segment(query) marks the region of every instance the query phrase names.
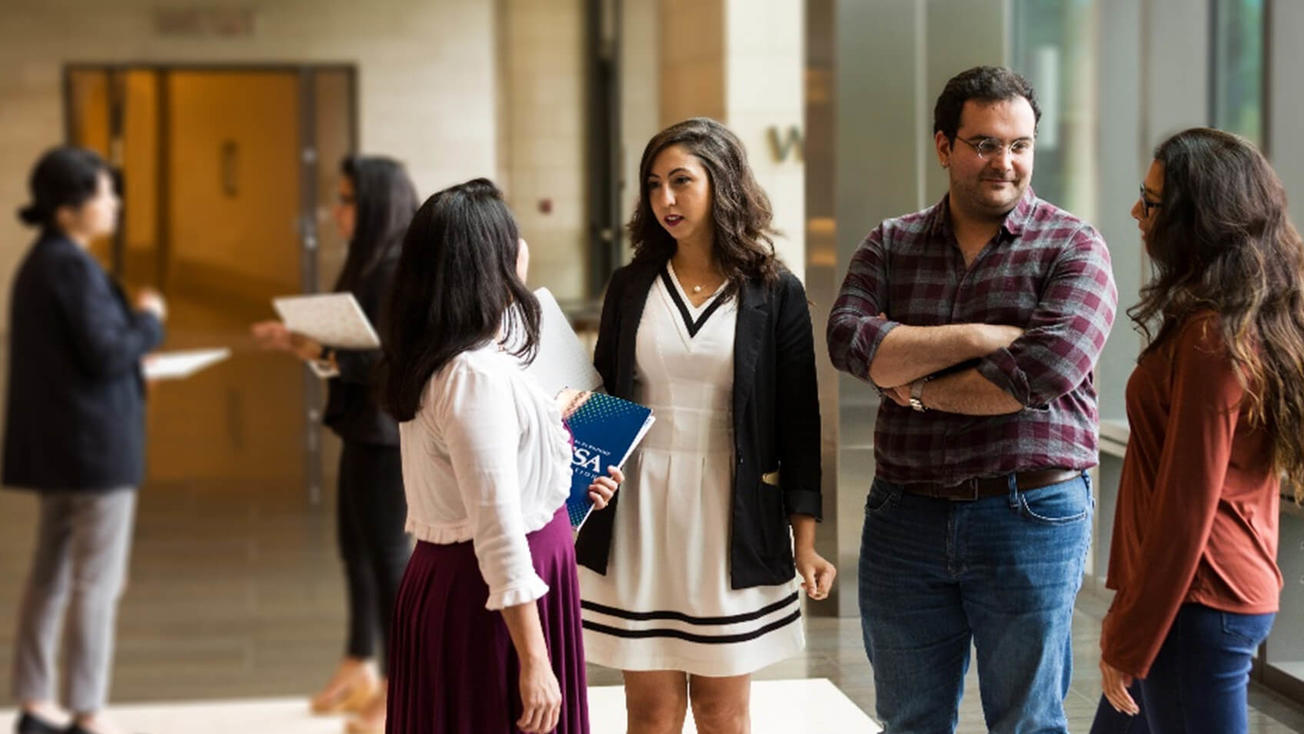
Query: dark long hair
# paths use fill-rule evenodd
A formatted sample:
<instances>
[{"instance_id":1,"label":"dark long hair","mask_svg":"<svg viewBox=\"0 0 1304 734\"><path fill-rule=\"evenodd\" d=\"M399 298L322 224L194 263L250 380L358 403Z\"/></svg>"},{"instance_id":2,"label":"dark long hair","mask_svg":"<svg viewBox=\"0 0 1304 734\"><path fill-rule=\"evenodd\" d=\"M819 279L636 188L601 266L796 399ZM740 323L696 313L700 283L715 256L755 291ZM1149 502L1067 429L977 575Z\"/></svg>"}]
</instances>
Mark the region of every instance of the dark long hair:
<instances>
[{"instance_id":1,"label":"dark long hair","mask_svg":"<svg viewBox=\"0 0 1304 734\"><path fill-rule=\"evenodd\" d=\"M61 146L49 150L43 154L34 167L29 179L29 188L32 201L17 212L22 223L49 231L57 229L56 217L58 209L64 206L79 207L96 194L101 174L113 175L111 168L103 158L91 150L70 146Z\"/></svg>"},{"instance_id":2,"label":"dark long hair","mask_svg":"<svg viewBox=\"0 0 1304 734\"><path fill-rule=\"evenodd\" d=\"M773 244L772 211L768 198L751 171L742 143L727 127L710 118L700 117L683 121L663 130L651 139L643 152L639 168L639 196L635 211L627 227L631 237L635 260L664 262L676 252L677 243L652 212L646 183L656 157L669 146L681 145L701 162L709 177L712 195L712 216L714 227L714 256L733 290L744 280L753 279L770 285L777 279L780 266Z\"/></svg>"},{"instance_id":3,"label":"dark long hair","mask_svg":"<svg viewBox=\"0 0 1304 734\"><path fill-rule=\"evenodd\" d=\"M1252 424L1268 428L1274 437L1274 464L1295 487L1297 500L1304 495L1304 256L1304 242L1288 218L1285 189L1264 156L1249 142L1232 134L1208 128L1193 128L1175 135L1158 146L1153 157L1162 166L1164 181L1160 207L1147 241L1154 274L1141 291L1141 301L1127 312L1148 341L1143 356L1175 334L1184 319L1197 311L1212 310L1221 316L1221 334L1248 400L1248 415Z\"/></svg>"},{"instance_id":4,"label":"dark long hair","mask_svg":"<svg viewBox=\"0 0 1304 734\"><path fill-rule=\"evenodd\" d=\"M416 213L404 239L390 303L383 349L383 403L398 421L411 421L420 407L421 396L430 378L459 353L484 345L507 329L501 343L513 345L512 354L527 360L532 359L538 344L540 305L515 271L520 244L517 225L501 194L490 180L480 178L442 190L428 198Z\"/></svg>"},{"instance_id":5,"label":"dark long hair","mask_svg":"<svg viewBox=\"0 0 1304 734\"><path fill-rule=\"evenodd\" d=\"M354 231L348 245L347 257L335 285L335 291L350 291L356 289L362 278L380 262L397 255L418 203L416 191L403 166L391 158L376 156L348 156L341 161L340 172L352 182L356 214Z\"/></svg>"}]
</instances>

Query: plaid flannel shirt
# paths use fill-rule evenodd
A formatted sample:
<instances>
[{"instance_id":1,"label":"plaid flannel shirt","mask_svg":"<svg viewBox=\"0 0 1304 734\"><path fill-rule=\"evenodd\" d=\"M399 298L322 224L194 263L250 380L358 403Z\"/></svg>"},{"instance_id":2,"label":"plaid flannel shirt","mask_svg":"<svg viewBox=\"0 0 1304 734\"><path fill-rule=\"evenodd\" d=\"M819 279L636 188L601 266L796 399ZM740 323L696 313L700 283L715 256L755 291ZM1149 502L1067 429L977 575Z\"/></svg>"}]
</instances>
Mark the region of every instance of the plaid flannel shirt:
<instances>
[{"instance_id":1,"label":"plaid flannel shirt","mask_svg":"<svg viewBox=\"0 0 1304 734\"><path fill-rule=\"evenodd\" d=\"M881 401L874 432L878 476L886 481L959 483L968 479L1042 468L1085 469L1098 463L1098 412L1093 370L1114 320L1117 297L1107 246L1094 229L1072 215L1040 199L1029 189L1005 220L999 232L967 269L950 225L947 198L927 210L885 221L871 232L855 253L828 323L827 342L834 366L868 382L869 367L883 338L897 325L928 326L977 322L1018 326L1026 331L1017 341L977 361L978 373L1023 403L1025 409L1009 415L973 416L933 411L919 413L888 400Z\"/></svg>"}]
</instances>

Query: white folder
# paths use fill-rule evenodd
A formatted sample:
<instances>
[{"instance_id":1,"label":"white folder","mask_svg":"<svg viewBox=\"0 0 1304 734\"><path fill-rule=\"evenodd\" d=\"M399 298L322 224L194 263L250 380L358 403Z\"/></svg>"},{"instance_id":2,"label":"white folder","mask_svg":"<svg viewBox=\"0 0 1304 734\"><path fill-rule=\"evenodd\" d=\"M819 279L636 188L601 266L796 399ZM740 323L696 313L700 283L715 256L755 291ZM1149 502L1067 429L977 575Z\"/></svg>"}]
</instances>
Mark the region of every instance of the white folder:
<instances>
[{"instance_id":1,"label":"white folder","mask_svg":"<svg viewBox=\"0 0 1304 734\"><path fill-rule=\"evenodd\" d=\"M325 346L341 349L358 350L377 349L382 342L352 293L347 292L280 297L273 300L274 307L289 330L304 335Z\"/></svg>"},{"instance_id":2,"label":"white folder","mask_svg":"<svg viewBox=\"0 0 1304 734\"><path fill-rule=\"evenodd\" d=\"M593 365L592 356L573 329L553 294L546 288L540 288L533 292L541 305L540 337L537 354L533 362L525 368L550 395L558 395L564 387L579 390L601 390L602 378Z\"/></svg>"},{"instance_id":3,"label":"white folder","mask_svg":"<svg viewBox=\"0 0 1304 734\"><path fill-rule=\"evenodd\" d=\"M230 357L232 351L227 348L217 348L153 353L147 356L144 361L143 370L145 378L151 380L182 379L189 377L205 368Z\"/></svg>"}]
</instances>

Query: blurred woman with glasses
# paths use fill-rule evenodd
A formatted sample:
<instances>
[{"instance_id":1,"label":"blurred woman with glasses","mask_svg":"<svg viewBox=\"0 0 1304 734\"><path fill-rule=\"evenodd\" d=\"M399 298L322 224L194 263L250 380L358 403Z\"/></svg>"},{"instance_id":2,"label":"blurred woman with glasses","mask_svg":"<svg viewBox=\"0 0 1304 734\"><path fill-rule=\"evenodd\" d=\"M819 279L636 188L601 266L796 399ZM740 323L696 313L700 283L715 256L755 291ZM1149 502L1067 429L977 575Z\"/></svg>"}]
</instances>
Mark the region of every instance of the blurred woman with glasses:
<instances>
[{"instance_id":1,"label":"blurred woman with glasses","mask_svg":"<svg viewBox=\"0 0 1304 734\"><path fill-rule=\"evenodd\" d=\"M403 492L397 424L376 401L375 373L381 350L354 351L325 348L311 339L288 331L280 321L267 321L251 327L258 344L326 365L337 375L329 381L324 421L343 441L338 477L337 537L347 582L349 628L344 658L324 688L312 698L311 709L317 714L356 713L347 731L365 733L384 731L385 687L373 661L379 651L383 671L396 593L411 549L403 528L407 510ZM353 293L372 324L384 324L383 306L393 283L403 237L418 205L414 186L399 161L377 156L351 156L342 161L334 216L338 230L349 243L346 260L333 290Z\"/></svg>"}]
</instances>

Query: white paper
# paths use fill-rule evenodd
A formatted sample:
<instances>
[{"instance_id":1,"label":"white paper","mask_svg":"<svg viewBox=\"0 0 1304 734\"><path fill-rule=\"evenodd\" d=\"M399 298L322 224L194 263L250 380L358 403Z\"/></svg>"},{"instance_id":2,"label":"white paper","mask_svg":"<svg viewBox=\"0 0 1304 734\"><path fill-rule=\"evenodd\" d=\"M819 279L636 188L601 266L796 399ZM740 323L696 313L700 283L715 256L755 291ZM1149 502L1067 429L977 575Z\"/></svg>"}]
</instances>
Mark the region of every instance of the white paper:
<instances>
[{"instance_id":1,"label":"white paper","mask_svg":"<svg viewBox=\"0 0 1304 734\"><path fill-rule=\"evenodd\" d=\"M534 377L549 395L556 395L566 388L581 390L601 390L602 378L593 365L592 356L572 327L557 301L546 287L533 291L541 306L540 334L538 351L532 363L526 368L526 372Z\"/></svg>"},{"instance_id":2,"label":"white paper","mask_svg":"<svg viewBox=\"0 0 1304 734\"><path fill-rule=\"evenodd\" d=\"M339 349L360 350L377 349L381 343L377 334L358 303L351 293L330 293L309 295L281 297L273 300L274 308L290 331L304 335L325 346Z\"/></svg>"},{"instance_id":3,"label":"white paper","mask_svg":"<svg viewBox=\"0 0 1304 734\"><path fill-rule=\"evenodd\" d=\"M229 358L232 350L226 348L219 348L155 353L147 356L143 367L144 377L151 380L186 378L211 365Z\"/></svg>"}]
</instances>

